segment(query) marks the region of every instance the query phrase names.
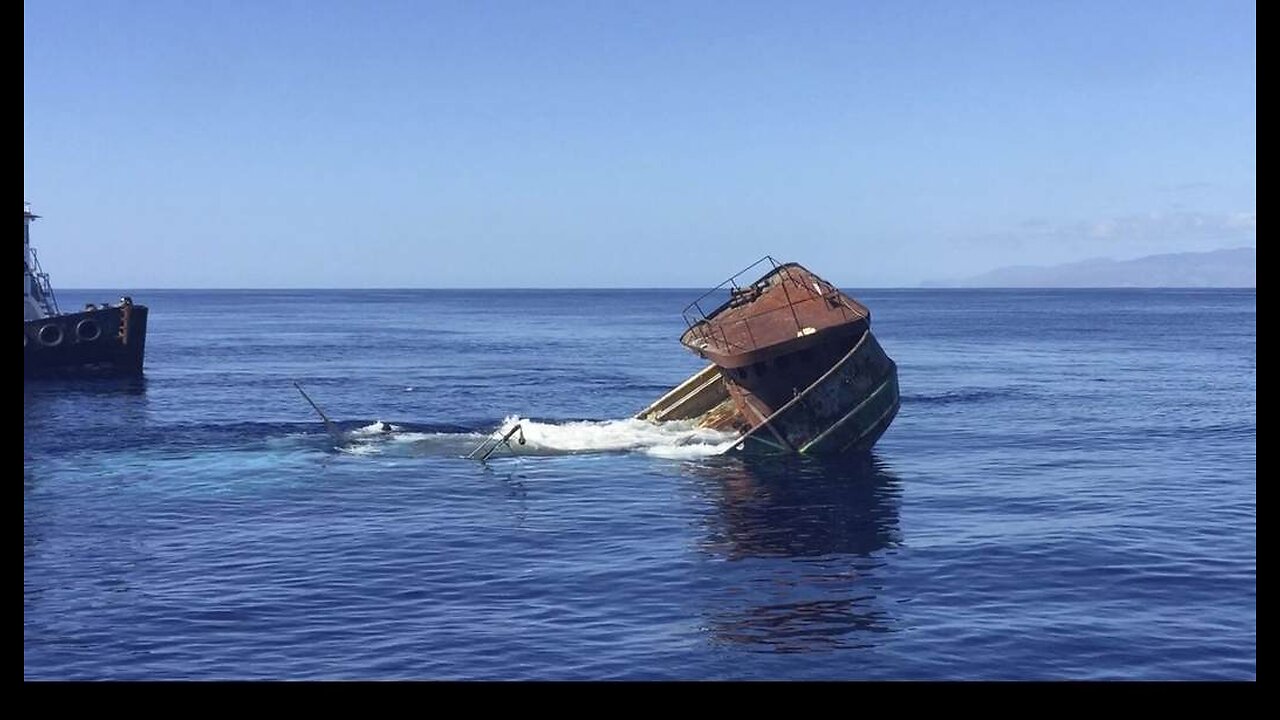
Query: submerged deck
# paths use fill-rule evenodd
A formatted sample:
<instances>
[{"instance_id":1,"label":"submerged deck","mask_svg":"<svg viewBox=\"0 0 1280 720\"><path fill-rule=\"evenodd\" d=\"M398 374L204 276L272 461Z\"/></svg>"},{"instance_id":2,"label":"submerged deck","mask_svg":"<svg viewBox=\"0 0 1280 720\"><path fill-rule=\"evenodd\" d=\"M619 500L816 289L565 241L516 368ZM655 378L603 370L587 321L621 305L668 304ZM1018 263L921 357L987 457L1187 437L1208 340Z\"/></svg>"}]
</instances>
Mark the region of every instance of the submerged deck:
<instances>
[{"instance_id":1,"label":"submerged deck","mask_svg":"<svg viewBox=\"0 0 1280 720\"><path fill-rule=\"evenodd\" d=\"M751 426L741 414L734 402L718 367L714 365L710 365L690 377L637 414L635 418L657 422L684 420L696 420L698 426L724 431L746 432Z\"/></svg>"}]
</instances>

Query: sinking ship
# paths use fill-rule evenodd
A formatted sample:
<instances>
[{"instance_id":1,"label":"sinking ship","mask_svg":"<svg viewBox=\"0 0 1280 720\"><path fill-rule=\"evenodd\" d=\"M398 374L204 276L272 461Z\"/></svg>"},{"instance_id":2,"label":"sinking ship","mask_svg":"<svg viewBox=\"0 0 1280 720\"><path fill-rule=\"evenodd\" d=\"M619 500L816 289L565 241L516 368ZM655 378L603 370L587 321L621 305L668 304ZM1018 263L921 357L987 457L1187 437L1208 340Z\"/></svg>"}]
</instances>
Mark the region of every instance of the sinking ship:
<instances>
[{"instance_id":1,"label":"sinking ship","mask_svg":"<svg viewBox=\"0 0 1280 720\"><path fill-rule=\"evenodd\" d=\"M868 451L891 424L899 408L897 367L872 334L870 310L798 263L779 263L768 255L698 298L683 311L687 328L679 342L710 363L635 416L653 422L692 420L696 425L740 435L726 452L829 454ZM740 282L762 272L762 276L749 283ZM703 307L718 302L708 313Z\"/></svg>"},{"instance_id":2,"label":"sinking ship","mask_svg":"<svg viewBox=\"0 0 1280 720\"><path fill-rule=\"evenodd\" d=\"M32 213L28 204L24 207L24 378L70 375L136 376L142 375L148 310L145 306L134 304L128 296L116 303L90 304L80 311L61 312L47 275L40 267L35 249L30 246L30 224L40 216Z\"/></svg>"}]
</instances>

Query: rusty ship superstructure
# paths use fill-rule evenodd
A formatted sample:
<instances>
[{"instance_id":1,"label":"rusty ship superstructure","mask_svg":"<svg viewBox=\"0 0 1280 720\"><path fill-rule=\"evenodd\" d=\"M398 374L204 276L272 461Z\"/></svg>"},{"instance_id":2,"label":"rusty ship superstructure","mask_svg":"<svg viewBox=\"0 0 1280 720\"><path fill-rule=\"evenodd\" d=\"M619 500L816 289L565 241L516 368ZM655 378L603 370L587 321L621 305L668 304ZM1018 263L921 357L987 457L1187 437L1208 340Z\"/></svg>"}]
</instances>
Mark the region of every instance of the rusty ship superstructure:
<instances>
[{"instance_id":1,"label":"rusty ship superstructure","mask_svg":"<svg viewBox=\"0 0 1280 720\"><path fill-rule=\"evenodd\" d=\"M897 368L871 332L871 314L868 308L798 263L781 263L767 256L689 304L684 313L687 327L680 340L684 347L712 363L636 415L652 421L693 420L699 426L740 433L728 452L828 454L869 450L892 422L899 408ZM754 282L740 282L763 272Z\"/></svg>"}]
</instances>

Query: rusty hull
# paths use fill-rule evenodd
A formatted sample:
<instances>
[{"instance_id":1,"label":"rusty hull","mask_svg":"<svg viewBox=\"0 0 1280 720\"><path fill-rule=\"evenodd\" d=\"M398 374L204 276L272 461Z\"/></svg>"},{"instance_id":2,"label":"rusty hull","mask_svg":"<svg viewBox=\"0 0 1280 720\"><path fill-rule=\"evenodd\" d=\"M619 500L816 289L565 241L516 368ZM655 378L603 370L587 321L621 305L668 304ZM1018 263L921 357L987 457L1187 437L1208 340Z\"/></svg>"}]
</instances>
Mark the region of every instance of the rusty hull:
<instances>
[{"instance_id":1,"label":"rusty hull","mask_svg":"<svg viewBox=\"0 0 1280 720\"><path fill-rule=\"evenodd\" d=\"M654 421L695 420L697 425L741 434L731 450L813 454L869 450L892 422L899 408L897 369L871 332L869 310L799 264L774 264L774 268L749 286L732 289L730 299L688 328L680 340L684 346L712 362L636 416Z\"/></svg>"},{"instance_id":2,"label":"rusty hull","mask_svg":"<svg viewBox=\"0 0 1280 720\"><path fill-rule=\"evenodd\" d=\"M899 397L896 366L868 330L843 358L811 385L763 419L744 435L736 449L743 450L748 448L770 452L796 452L804 454L825 454L869 450L892 422L899 408Z\"/></svg>"}]
</instances>

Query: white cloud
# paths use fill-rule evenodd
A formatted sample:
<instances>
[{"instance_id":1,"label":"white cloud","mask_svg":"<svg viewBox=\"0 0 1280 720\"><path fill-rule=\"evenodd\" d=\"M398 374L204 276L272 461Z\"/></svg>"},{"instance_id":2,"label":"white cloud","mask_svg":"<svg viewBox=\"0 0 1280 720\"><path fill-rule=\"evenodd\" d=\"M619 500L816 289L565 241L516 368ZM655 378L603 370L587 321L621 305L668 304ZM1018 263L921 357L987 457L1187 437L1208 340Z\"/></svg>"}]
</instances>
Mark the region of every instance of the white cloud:
<instances>
[{"instance_id":1,"label":"white cloud","mask_svg":"<svg viewBox=\"0 0 1280 720\"><path fill-rule=\"evenodd\" d=\"M1228 227L1245 229L1256 233L1256 213L1233 213L1227 217L1227 223Z\"/></svg>"},{"instance_id":2,"label":"white cloud","mask_svg":"<svg viewBox=\"0 0 1280 720\"><path fill-rule=\"evenodd\" d=\"M1026 221L1006 231L971 238L970 244L999 250L1009 261L1036 263L1080 260L1102 256L1117 259L1126 259L1145 255L1173 252L1200 251L1254 245L1256 240L1256 212L1213 213L1190 211L1156 211L1147 213L1054 224L1041 221Z\"/></svg>"}]
</instances>

